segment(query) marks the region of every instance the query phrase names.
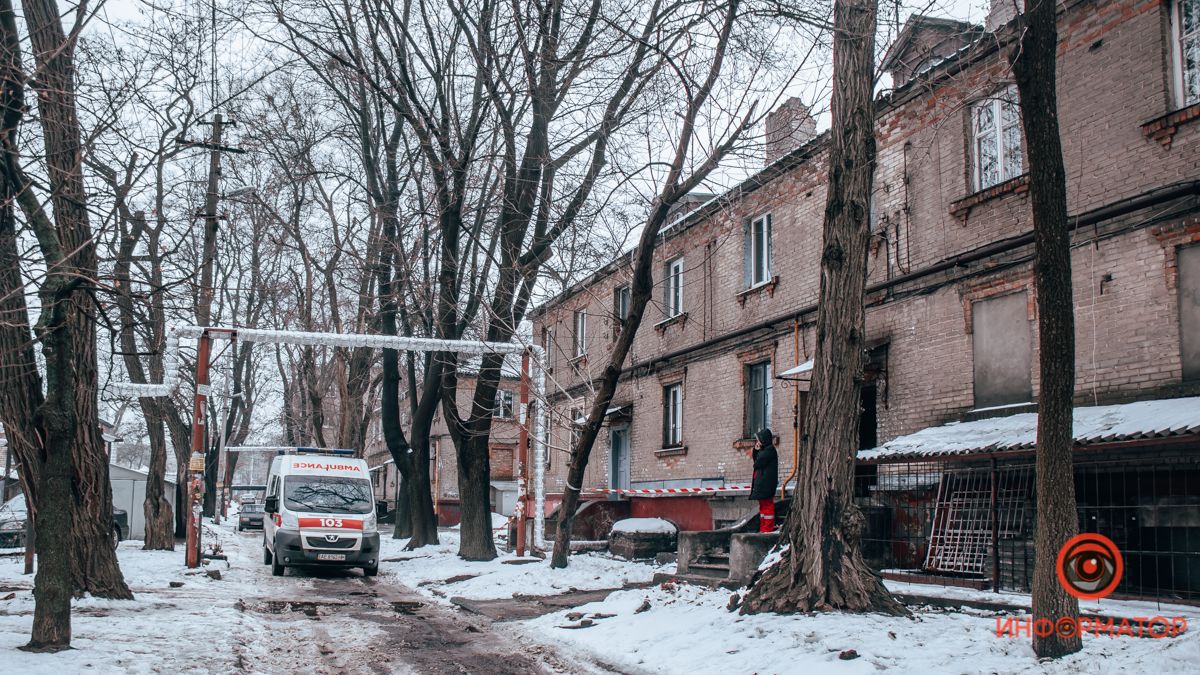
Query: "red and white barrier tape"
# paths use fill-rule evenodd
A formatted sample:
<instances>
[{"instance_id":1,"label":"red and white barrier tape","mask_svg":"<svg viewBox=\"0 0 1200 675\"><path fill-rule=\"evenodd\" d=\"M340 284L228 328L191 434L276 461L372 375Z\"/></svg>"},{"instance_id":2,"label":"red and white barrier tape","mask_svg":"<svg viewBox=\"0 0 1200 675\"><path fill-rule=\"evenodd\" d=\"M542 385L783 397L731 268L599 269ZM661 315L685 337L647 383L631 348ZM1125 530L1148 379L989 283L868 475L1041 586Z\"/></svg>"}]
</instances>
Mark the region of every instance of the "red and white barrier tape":
<instances>
[{"instance_id":1,"label":"red and white barrier tape","mask_svg":"<svg viewBox=\"0 0 1200 675\"><path fill-rule=\"evenodd\" d=\"M679 494L746 490L750 489L752 485L740 485L738 486L711 487L677 488L645 489L612 489L596 488L586 489L584 492L618 494Z\"/></svg>"}]
</instances>

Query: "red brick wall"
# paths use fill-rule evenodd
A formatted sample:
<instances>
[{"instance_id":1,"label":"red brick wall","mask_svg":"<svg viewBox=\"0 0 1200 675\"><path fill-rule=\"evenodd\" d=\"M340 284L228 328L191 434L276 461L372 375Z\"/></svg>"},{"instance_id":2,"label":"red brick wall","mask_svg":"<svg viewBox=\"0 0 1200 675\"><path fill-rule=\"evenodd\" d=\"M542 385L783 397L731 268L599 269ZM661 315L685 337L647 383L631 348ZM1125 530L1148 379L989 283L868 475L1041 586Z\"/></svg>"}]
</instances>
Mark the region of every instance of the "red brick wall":
<instances>
[{"instance_id":1,"label":"red brick wall","mask_svg":"<svg viewBox=\"0 0 1200 675\"><path fill-rule=\"evenodd\" d=\"M715 213L669 235L656 255L659 264L681 254L685 259L684 320L660 327L662 287L657 287L626 366L638 366L621 384L615 402L631 404L632 481L720 479L736 483L750 478L748 452L737 445L743 426L743 368L746 350L766 350L778 372L812 357L814 312L803 313L799 357L792 355L791 316L816 306L826 157L820 152ZM1168 147L1145 133L1142 125L1173 110L1165 4L1156 0L1123 0L1098 3L1071 3L1061 26L1059 92L1071 214L1082 214L1200 175L1200 121L1179 126ZM985 198L970 195L969 104L1012 81L1002 53L994 49L952 77L914 82L884 103L879 119L879 158L875 194L879 228L869 260L869 284L878 284L1030 231L1028 195L1019 187ZM1195 387L1181 381L1178 309L1174 278L1174 247L1200 238L1195 222L1185 214L1151 223L1165 206L1079 228L1073 256L1077 330L1077 397L1081 405L1193 392ZM1030 291L1030 319L1037 319L1032 290L1031 247L1025 246L869 295L868 340L888 342L887 372L878 389L879 441L958 418L973 408L971 301L1022 287ZM535 336L547 325L555 332L552 380L586 404L588 379L598 375L612 346L612 289L630 275L626 264L544 308L535 318ZM773 213L775 286L743 295L742 222L767 211ZM661 454L661 385L670 377L684 380L683 454ZM547 490L562 490L571 403L560 394L555 403L554 456ZM772 424L782 438L781 479L792 469L791 392L775 381ZM589 312L588 358L571 363L572 312L582 308ZM607 432L601 432L585 481L588 487L608 484ZM730 337L736 332L771 320L772 326ZM1038 390L1035 320L1033 390Z\"/></svg>"}]
</instances>

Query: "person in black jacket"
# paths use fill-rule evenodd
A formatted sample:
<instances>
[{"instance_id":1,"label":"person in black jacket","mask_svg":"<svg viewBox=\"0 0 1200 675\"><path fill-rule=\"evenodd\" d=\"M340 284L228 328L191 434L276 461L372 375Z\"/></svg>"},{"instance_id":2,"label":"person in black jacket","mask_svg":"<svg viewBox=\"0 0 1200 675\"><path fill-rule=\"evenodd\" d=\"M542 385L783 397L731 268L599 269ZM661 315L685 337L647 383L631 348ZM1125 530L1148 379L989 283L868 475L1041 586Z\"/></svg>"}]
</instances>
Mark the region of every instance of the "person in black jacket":
<instances>
[{"instance_id":1,"label":"person in black jacket","mask_svg":"<svg viewBox=\"0 0 1200 675\"><path fill-rule=\"evenodd\" d=\"M775 492L778 486L778 456L775 446L774 437L770 429L765 428L757 431L753 454L752 452L754 470L750 498L759 500L760 532L773 532L775 528Z\"/></svg>"}]
</instances>

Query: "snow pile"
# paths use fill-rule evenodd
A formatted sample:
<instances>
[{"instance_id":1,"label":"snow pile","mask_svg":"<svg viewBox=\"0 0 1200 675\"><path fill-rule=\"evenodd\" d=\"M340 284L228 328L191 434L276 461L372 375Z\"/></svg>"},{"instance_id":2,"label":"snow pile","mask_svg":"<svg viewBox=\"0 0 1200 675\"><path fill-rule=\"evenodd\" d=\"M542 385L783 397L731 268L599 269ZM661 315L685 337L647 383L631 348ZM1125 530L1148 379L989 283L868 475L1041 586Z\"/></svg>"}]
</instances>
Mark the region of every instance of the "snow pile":
<instances>
[{"instance_id":1,"label":"snow pile","mask_svg":"<svg viewBox=\"0 0 1200 675\"><path fill-rule=\"evenodd\" d=\"M996 637L996 614L974 610L954 611L918 608L911 618L833 613L806 615L742 615L728 611L729 593L682 584L642 590L620 591L604 600L568 611L614 616L595 620L595 625L579 631L561 628L571 624L564 611L523 622L529 634L608 661L615 670L657 673L799 673L803 672L864 673L891 671L910 673L960 673L1193 672L1200 653L1200 633L1193 630L1178 638L1164 640L1084 636L1084 651L1054 662L1039 663L1028 640ZM843 661L838 655L851 648L859 657Z\"/></svg>"},{"instance_id":2,"label":"snow pile","mask_svg":"<svg viewBox=\"0 0 1200 675\"><path fill-rule=\"evenodd\" d=\"M676 526L670 522L666 520L658 518L630 518L616 522L612 528L612 532L636 533L651 534L675 534L677 530Z\"/></svg>"},{"instance_id":3,"label":"snow pile","mask_svg":"<svg viewBox=\"0 0 1200 675\"><path fill-rule=\"evenodd\" d=\"M913 434L897 438L876 449L860 451L857 458L864 460L903 456L930 456L1027 449L1034 447L1036 439L1037 413L1024 413L1006 417L990 418L926 428ZM1119 405L1074 408L1074 440L1080 444L1172 436L1200 432L1200 397L1144 401Z\"/></svg>"},{"instance_id":4,"label":"snow pile","mask_svg":"<svg viewBox=\"0 0 1200 675\"><path fill-rule=\"evenodd\" d=\"M491 561L481 562L462 560L458 555L459 534L455 532L439 532L440 545L404 551L407 540L381 539L382 554L381 578L403 584L441 602L456 596L479 600L510 598L516 595L555 595L577 590L594 590L620 588L627 584L650 582L655 572L674 571L674 565L664 567L646 563L634 563L611 557L606 552L573 553L567 569L550 569L549 559L519 558L513 553L501 552L499 557Z\"/></svg>"}]
</instances>

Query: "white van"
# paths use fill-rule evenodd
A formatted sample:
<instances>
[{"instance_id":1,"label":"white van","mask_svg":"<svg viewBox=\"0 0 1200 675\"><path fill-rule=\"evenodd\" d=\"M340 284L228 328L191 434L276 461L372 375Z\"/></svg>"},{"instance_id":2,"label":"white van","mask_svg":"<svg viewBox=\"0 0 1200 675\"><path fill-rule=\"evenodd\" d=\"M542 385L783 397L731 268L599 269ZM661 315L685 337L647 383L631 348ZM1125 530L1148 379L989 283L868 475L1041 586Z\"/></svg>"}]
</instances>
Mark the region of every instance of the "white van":
<instances>
[{"instance_id":1,"label":"white van","mask_svg":"<svg viewBox=\"0 0 1200 675\"><path fill-rule=\"evenodd\" d=\"M271 564L274 576L282 575L287 566L361 567L365 576L374 576L378 570L380 545L372 487L366 462L361 459L324 454L318 455L278 455L273 459L267 481L264 526L264 564Z\"/></svg>"}]
</instances>

